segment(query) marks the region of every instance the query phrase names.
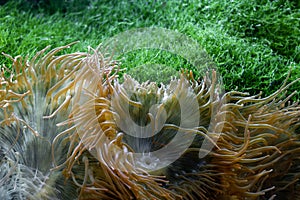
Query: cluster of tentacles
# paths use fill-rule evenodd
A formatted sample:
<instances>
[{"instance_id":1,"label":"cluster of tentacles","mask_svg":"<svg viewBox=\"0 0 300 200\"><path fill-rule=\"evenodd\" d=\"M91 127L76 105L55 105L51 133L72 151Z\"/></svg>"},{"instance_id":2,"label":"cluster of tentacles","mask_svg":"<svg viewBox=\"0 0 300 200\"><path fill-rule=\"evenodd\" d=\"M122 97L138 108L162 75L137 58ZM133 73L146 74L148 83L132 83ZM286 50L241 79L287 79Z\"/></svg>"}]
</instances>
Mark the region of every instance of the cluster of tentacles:
<instances>
[{"instance_id":1,"label":"cluster of tentacles","mask_svg":"<svg viewBox=\"0 0 300 200\"><path fill-rule=\"evenodd\" d=\"M185 199L295 199L300 197L300 107L297 102L290 102L292 94L286 97L286 89L293 83L284 83L280 89L269 97L261 98L261 94L254 96L234 91L222 94L215 70L210 71L201 79L195 80L191 72L182 71L179 79L174 79L167 85L152 83L139 83L126 74L121 84L118 78L118 64L111 59L106 57L96 50L92 50L88 53L78 53L55 55L66 46L54 49L46 53L47 47L30 60L19 57L13 58L7 55L13 62L11 74L8 78L2 69L0 79L0 199Z\"/></svg>"}]
</instances>

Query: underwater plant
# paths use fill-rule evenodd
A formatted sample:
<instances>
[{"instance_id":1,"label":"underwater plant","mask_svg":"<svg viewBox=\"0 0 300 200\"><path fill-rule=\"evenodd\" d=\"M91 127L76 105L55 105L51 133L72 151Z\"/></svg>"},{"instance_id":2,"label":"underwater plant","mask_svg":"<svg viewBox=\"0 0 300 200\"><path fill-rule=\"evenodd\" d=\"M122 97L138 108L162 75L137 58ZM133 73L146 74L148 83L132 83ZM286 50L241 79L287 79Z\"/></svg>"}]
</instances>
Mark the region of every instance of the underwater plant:
<instances>
[{"instance_id":1,"label":"underwater plant","mask_svg":"<svg viewBox=\"0 0 300 200\"><path fill-rule=\"evenodd\" d=\"M121 83L118 76L119 64L96 49L86 53L77 53L55 56L57 52L67 46L53 49L45 55L45 48L30 61L17 56L13 61L11 77L5 77L3 69L1 74L0 119L0 198L5 199L187 199L291 199L299 198L300 190L300 142L299 138L300 126L300 107L297 102L290 102L292 94L286 97L286 91L296 80L290 83L284 83L280 89L270 96L262 98L260 94L252 96L246 93L232 91L222 94L215 70L208 71L206 75L196 80L191 72L183 71L167 85L150 82L140 83L125 74ZM212 145L212 149L207 148L207 144ZM196 102L198 110L193 109ZM162 149L165 153L157 153Z\"/></svg>"}]
</instances>

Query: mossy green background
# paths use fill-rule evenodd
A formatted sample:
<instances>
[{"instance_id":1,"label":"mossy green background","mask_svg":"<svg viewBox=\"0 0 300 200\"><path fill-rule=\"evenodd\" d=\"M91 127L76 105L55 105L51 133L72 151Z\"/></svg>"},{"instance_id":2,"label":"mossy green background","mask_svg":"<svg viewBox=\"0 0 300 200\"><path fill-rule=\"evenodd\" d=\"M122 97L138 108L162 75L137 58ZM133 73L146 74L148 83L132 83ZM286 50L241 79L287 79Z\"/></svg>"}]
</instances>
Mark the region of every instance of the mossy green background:
<instances>
[{"instance_id":1,"label":"mossy green background","mask_svg":"<svg viewBox=\"0 0 300 200\"><path fill-rule=\"evenodd\" d=\"M96 47L106 39L127 30L143 27L162 27L183 33L197 41L207 52L215 62L227 91L236 89L254 94L262 91L265 96L280 88L290 69L291 73L290 81L300 77L300 4L298 0L289 1L281 0L237 0L167 1L155 0L151 1L83 0L20 0L16 1L1 2L0 11L0 51L15 56L19 55L32 57L38 51L49 45L56 47L76 41L81 41L65 52L87 51L88 46ZM142 50L128 53L122 63L122 67L129 69L145 64L154 63L162 63L175 69L192 67L185 60L175 55L164 53L157 57L157 51L150 51ZM10 67L11 63L6 57L0 56L0 64ZM300 88L300 84L298 83L290 88L289 93ZM150 69L144 73L156 73ZM299 92L293 99L299 99Z\"/></svg>"}]
</instances>

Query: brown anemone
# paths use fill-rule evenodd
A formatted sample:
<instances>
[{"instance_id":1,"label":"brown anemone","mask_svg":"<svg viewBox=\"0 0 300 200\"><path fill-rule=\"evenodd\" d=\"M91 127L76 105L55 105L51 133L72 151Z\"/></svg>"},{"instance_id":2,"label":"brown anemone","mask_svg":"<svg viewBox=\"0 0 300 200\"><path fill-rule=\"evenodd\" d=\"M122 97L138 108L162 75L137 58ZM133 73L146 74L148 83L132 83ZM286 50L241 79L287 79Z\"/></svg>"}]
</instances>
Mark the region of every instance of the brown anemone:
<instances>
[{"instance_id":1,"label":"brown anemone","mask_svg":"<svg viewBox=\"0 0 300 200\"><path fill-rule=\"evenodd\" d=\"M78 53L55 56L54 54L63 48L57 48L42 56L45 50L41 51L30 62L19 57L13 59L13 77L6 78L3 71L1 76L0 117L1 170L0 174L1 194L3 198L98 199L274 199L288 198L293 199L299 196L299 182L300 170L299 166L300 146L299 138L300 126L300 107L297 102L291 102L285 91L293 83L285 84L269 97L261 98L261 94L254 96L234 91L222 94L215 70L210 71L201 79L195 80L192 73L183 71L178 79L174 79L167 85L146 82L141 84L124 74L124 82L120 83L118 77L118 64L95 50L91 50L88 54Z\"/></svg>"},{"instance_id":2,"label":"brown anemone","mask_svg":"<svg viewBox=\"0 0 300 200\"><path fill-rule=\"evenodd\" d=\"M51 170L54 166L54 161L51 156L52 148L55 155L55 162L63 162L66 158L66 154L69 144L65 137L62 137L54 143L55 137L61 132L69 128L66 126L56 127L57 123L67 120L70 108L70 102L72 98L74 85L74 72L80 68L80 64L85 55L82 53L76 53L57 56L55 54L63 49L68 48L69 45L54 49L45 54L48 47L37 53L30 61L19 56L15 58L5 55L13 61L10 77L5 76L4 69L1 70L0 79L0 166L0 199L73 199L77 197L76 192L76 186L70 181L66 182L61 170Z\"/></svg>"}]
</instances>

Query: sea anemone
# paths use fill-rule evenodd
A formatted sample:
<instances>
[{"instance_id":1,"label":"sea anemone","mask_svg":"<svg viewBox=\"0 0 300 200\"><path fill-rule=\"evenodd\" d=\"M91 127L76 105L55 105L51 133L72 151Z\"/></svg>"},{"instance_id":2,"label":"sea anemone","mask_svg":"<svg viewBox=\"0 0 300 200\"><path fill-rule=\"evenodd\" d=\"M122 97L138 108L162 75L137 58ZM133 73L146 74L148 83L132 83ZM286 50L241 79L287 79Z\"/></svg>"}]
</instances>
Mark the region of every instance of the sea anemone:
<instances>
[{"instance_id":1,"label":"sea anemone","mask_svg":"<svg viewBox=\"0 0 300 200\"><path fill-rule=\"evenodd\" d=\"M91 49L89 53L78 53L54 56L54 54L67 46L54 49L42 57L46 49L38 53L30 62L24 61L19 57L13 59L13 76L6 78L3 71L1 77L0 118L1 122L0 149L1 162L0 181L2 198L37 199L170 199L267 199L286 198L295 199L300 194L300 169L299 165L300 151L300 107L297 102L290 102L291 95L286 96L286 89L297 80L283 86L269 97L262 98L261 94L252 96L246 93L233 91L222 94L216 70L209 71L201 79L196 80L191 72L183 71L167 85L150 82L139 83L128 75L123 75L124 82L119 82L119 64L97 50Z\"/></svg>"},{"instance_id":2,"label":"sea anemone","mask_svg":"<svg viewBox=\"0 0 300 200\"><path fill-rule=\"evenodd\" d=\"M51 170L54 166L54 161L51 155L52 149L54 149L56 162L63 162L66 158L66 153L68 149L68 142L62 137L53 145L54 138L61 132L68 128L68 126L57 127L56 124L67 119L70 108L70 100L72 96L74 84L73 77L74 72L80 67L81 60L86 55L82 53L77 53L55 56L56 53L70 46L69 45L51 50L48 54L44 54L48 47L37 53L37 55L30 61L19 56L15 58L5 55L12 60L13 63L10 77L5 76L3 68L0 77L1 82L0 111L0 160L0 169L1 199L72 199L76 198L76 186L70 181L65 181L61 170Z\"/></svg>"}]
</instances>

